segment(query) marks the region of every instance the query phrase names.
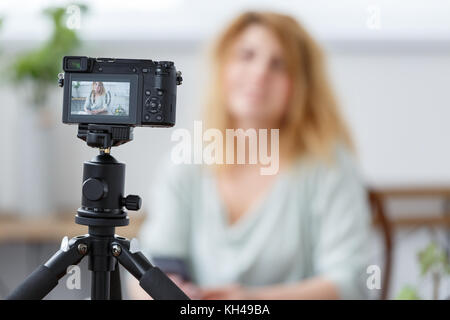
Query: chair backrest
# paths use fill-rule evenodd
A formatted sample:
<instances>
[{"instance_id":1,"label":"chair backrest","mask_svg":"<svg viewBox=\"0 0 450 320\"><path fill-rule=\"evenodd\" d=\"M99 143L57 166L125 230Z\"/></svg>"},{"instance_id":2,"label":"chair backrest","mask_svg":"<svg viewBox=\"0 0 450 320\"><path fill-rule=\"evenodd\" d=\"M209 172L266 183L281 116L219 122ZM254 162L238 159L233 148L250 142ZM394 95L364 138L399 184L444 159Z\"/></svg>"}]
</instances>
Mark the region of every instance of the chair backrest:
<instances>
[{"instance_id":1,"label":"chair backrest","mask_svg":"<svg viewBox=\"0 0 450 320\"><path fill-rule=\"evenodd\" d=\"M375 190L369 188L368 193L371 207L375 224L380 227L382 232L384 245L384 266L382 270L382 285L381 290L380 299L385 300L389 291L389 286L391 277L392 263L392 253L393 249L392 232L392 227L390 222L385 212L383 195Z\"/></svg>"}]
</instances>

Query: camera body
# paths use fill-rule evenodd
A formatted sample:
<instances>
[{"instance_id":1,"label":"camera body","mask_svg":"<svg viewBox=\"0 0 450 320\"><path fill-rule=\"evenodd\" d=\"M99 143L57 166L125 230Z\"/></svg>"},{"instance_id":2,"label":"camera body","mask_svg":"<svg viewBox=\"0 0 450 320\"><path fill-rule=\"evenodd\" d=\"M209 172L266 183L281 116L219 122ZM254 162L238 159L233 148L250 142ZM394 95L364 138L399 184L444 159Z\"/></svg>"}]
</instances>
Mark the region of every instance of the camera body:
<instances>
[{"instance_id":1,"label":"camera body","mask_svg":"<svg viewBox=\"0 0 450 320\"><path fill-rule=\"evenodd\" d=\"M92 58L80 56L65 56L63 60L64 80L63 123L72 124L98 124L134 126L165 127L171 127L175 125L176 107L176 94L177 86L182 82L181 73L177 72L173 62L169 61L158 61L133 59Z\"/></svg>"}]
</instances>

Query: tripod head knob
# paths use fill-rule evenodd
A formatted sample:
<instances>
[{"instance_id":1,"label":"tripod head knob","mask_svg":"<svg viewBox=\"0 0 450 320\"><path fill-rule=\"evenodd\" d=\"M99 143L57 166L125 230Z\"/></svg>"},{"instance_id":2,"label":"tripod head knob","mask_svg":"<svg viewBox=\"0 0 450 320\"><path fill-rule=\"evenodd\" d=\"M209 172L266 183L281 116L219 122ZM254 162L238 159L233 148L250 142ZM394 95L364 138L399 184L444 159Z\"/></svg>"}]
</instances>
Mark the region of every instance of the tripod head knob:
<instances>
[{"instance_id":1,"label":"tripod head knob","mask_svg":"<svg viewBox=\"0 0 450 320\"><path fill-rule=\"evenodd\" d=\"M85 197L89 200L93 201L97 201L101 199L106 196L108 192L108 188L106 184L101 180L96 178L90 178L86 180L85 180L82 187L82 192L84 196Z\"/></svg>"},{"instance_id":2,"label":"tripod head knob","mask_svg":"<svg viewBox=\"0 0 450 320\"><path fill-rule=\"evenodd\" d=\"M122 198L122 204L129 210L136 211L140 209L141 207L142 201L140 197L136 195L129 195L125 198Z\"/></svg>"}]
</instances>

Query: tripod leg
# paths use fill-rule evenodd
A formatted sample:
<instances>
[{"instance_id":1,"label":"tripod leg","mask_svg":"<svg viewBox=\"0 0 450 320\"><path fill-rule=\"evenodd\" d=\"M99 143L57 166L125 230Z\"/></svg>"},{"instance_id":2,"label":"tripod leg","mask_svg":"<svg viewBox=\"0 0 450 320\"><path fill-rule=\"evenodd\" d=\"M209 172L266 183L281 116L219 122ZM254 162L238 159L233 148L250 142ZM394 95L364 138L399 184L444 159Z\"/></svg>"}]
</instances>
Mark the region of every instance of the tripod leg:
<instances>
[{"instance_id":1,"label":"tripod leg","mask_svg":"<svg viewBox=\"0 0 450 320\"><path fill-rule=\"evenodd\" d=\"M116 261L115 267L114 271L111 272L110 287L110 299L113 300L122 300L121 285L120 274L120 270L118 261Z\"/></svg>"},{"instance_id":2,"label":"tripod leg","mask_svg":"<svg viewBox=\"0 0 450 320\"><path fill-rule=\"evenodd\" d=\"M112 243L112 250L118 261L122 265L138 280L141 287L155 300L189 300L189 297L158 268L152 265L140 251L132 253L128 250L129 246L129 240L125 240L120 243L116 242Z\"/></svg>"},{"instance_id":3,"label":"tripod leg","mask_svg":"<svg viewBox=\"0 0 450 320\"><path fill-rule=\"evenodd\" d=\"M67 267L71 265L78 264L87 252L87 246L85 243L85 239L82 235L81 237L76 237L68 241L66 236L62 241L60 250L59 250L44 264L40 266L30 275L25 279L23 283L12 292L6 299L11 300L36 300L44 298L58 283L59 279L63 277L66 273Z\"/></svg>"},{"instance_id":4,"label":"tripod leg","mask_svg":"<svg viewBox=\"0 0 450 320\"><path fill-rule=\"evenodd\" d=\"M106 271L92 271L91 278L91 300L109 300L110 298L110 272Z\"/></svg>"}]
</instances>

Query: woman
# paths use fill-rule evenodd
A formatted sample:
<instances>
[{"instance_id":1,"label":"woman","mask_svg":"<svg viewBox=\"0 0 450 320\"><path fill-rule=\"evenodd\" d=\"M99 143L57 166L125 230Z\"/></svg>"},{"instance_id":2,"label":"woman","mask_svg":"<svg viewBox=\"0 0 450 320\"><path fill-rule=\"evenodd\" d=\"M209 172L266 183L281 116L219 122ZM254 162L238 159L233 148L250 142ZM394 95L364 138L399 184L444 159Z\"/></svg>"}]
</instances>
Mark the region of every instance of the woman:
<instances>
[{"instance_id":1,"label":"woman","mask_svg":"<svg viewBox=\"0 0 450 320\"><path fill-rule=\"evenodd\" d=\"M336 105L325 75L321 52L316 44L301 26L290 16L269 12L247 12L237 17L218 39L213 51L214 76L206 110L207 126L224 132L225 128L279 128L280 144L280 173L273 175L260 175L261 165L173 166L162 172L151 194L149 216L140 233L142 249L158 266L158 261L184 264L190 279L181 276L183 268L168 266L165 270L192 299L307 299L366 298L364 273L367 267L366 247L369 228L369 213L364 189L353 164L350 138ZM134 282L132 286L132 297L144 298L145 294Z\"/></svg>"},{"instance_id":2,"label":"woman","mask_svg":"<svg viewBox=\"0 0 450 320\"><path fill-rule=\"evenodd\" d=\"M99 114L107 114L106 91L104 87L103 82L93 82L92 86L92 90L90 96L86 100L84 106L84 111L88 114L96 115Z\"/></svg>"}]
</instances>

